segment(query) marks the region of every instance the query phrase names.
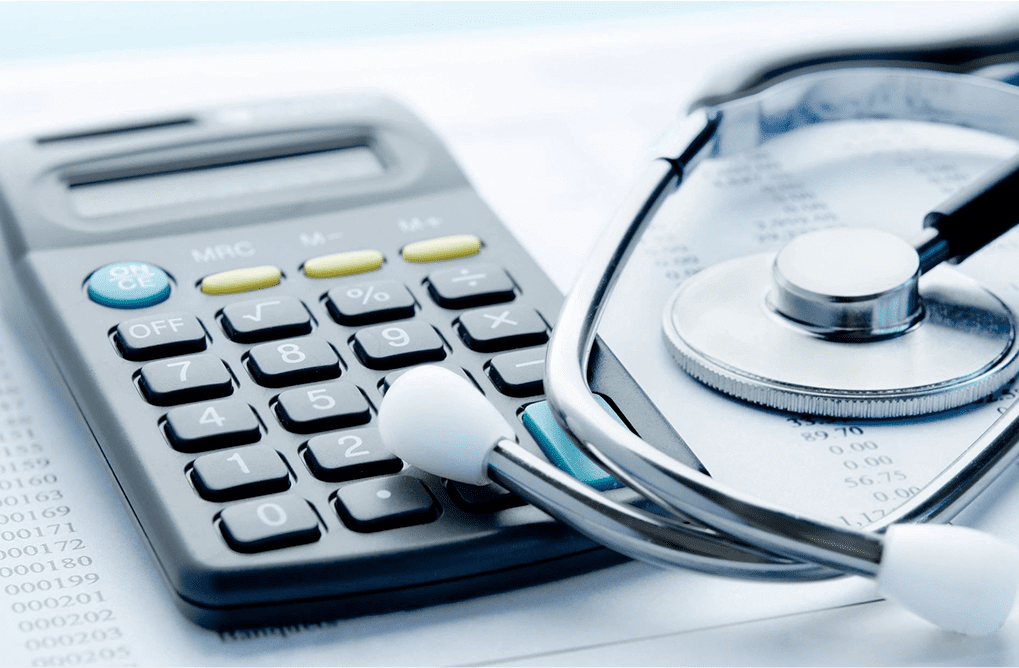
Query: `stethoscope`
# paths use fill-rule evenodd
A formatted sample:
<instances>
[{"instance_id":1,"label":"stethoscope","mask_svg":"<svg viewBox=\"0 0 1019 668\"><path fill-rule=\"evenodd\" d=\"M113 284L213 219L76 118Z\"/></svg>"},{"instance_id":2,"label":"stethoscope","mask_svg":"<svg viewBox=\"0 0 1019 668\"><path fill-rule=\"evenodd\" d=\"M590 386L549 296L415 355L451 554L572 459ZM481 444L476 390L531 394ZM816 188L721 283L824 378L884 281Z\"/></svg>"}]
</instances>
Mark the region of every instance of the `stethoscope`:
<instances>
[{"instance_id":1,"label":"stethoscope","mask_svg":"<svg viewBox=\"0 0 1019 668\"><path fill-rule=\"evenodd\" d=\"M785 132L813 124L872 118L909 120L958 125L1019 139L1019 88L978 77L895 67L827 67L815 57L816 70L790 76L779 67L777 84L751 80L748 95L715 97L670 129L662 148L611 221L564 304L548 346L544 389L558 421L586 455L649 503L630 505L593 489L519 446L513 428L470 382L443 368L428 366L408 370L388 391L378 414L386 447L410 464L444 478L477 485L495 482L611 549L649 563L741 578L804 581L853 574L874 578L883 594L941 627L970 634L989 634L1006 620L1019 586L1019 549L979 531L930 522L947 522L1015 461L1019 453L1019 403L1011 407L926 488L864 531L808 519L743 494L665 455L607 413L587 386L587 366L602 310L636 242L664 200L702 160L741 154ZM941 263L960 261L1017 223L1002 213L1019 192L1019 162L1013 162L931 213L911 244L885 232L838 228L801 235L775 254L732 260L707 269L682 282L663 313L663 333L677 364L701 382L743 400L783 410L841 417L903 417L935 412L972 402L1003 387L1019 370L1016 317L995 296ZM703 323L712 319L753 332L736 346ZM855 369L880 369L871 384ZM820 359L804 371L789 360ZM827 363L845 352L847 363Z\"/></svg>"}]
</instances>

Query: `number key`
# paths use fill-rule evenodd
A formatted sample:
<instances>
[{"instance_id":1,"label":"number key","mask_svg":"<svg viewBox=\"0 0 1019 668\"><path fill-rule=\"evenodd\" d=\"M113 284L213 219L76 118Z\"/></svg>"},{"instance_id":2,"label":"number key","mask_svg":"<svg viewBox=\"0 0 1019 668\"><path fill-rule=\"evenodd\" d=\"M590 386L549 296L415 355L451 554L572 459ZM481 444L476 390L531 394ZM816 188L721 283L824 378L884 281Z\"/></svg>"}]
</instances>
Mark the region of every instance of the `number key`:
<instances>
[{"instance_id":1,"label":"number key","mask_svg":"<svg viewBox=\"0 0 1019 668\"><path fill-rule=\"evenodd\" d=\"M250 553L280 548L317 541L321 535L318 517L306 500L292 495L280 495L227 507L220 515L221 529L228 544L236 551Z\"/></svg>"},{"instance_id":2,"label":"number key","mask_svg":"<svg viewBox=\"0 0 1019 668\"><path fill-rule=\"evenodd\" d=\"M267 387L281 387L336 378L340 375L339 357L330 345L323 339L312 337L305 337L255 346L249 353L248 366L256 382Z\"/></svg>"},{"instance_id":3,"label":"number key","mask_svg":"<svg viewBox=\"0 0 1019 668\"><path fill-rule=\"evenodd\" d=\"M250 407L243 402L235 399L229 399L185 406L170 410L166 416L166 432L171 444L175 449L185 452L196 452L253 443L260 439L260 432L258 420Z\"/></svg>"},{"instance_id":4,"label":"number key","mask_svg":"<svg viewBox=\"0 0 1019 668\"><path fill-rule=\"evenodd\" d=\"M353 384L342 381L305 389L291 390L280 394L276 403L276 412L283 426L289 431L299 433L309 433L364 424L370 420L370 412L368 403L361 391Z\"/></svg>"},{"instance_id":5,"label":"number key","mask_svg":"<svg viewBox=\"0 0 1019 668\"><path fill-rule=\"evenodd\" d=\"M189 357L149 363L140 368L139 384L146 399L152 404L165 406L227 396L232 392L232 379L223 362L212 355L198 355Z\"/></svg>"},{"instance_id":6,"label":"number key","mask_svg":"<svg viewBox=\"0 0 1019 668\"><path fill-rule=\"evenodd\" d=\"M360 361L369 368L379 370L387 370L420 363L443 360L446 356L442 340L433 328L424 322L412 321L394 325L386 325L359 330L353 338L353 348Z\"/></svg>"},{"instance_id":7,"label":"number key","mask_svg":"<svg viewBox=\"0 0 1019 668\"><path fill-rule=\"evenodd\" d=\"M201 496L209 501L226 501L277 492L285 491L290 485L288 469L277 452L265 445L255 445L238 449L201 456L193 463L192 478Z\"/></svg>"},{"instance_id":8,"label":"number key","mask_svg":"<svg viewBox=\"0 0 1019 668\"><path fill-rule=\"evenodd\" d=\"M305 450L306 461L313 474L318 478L329 482L338 482L398 472L402 469L402 461L383 448L377 429L359 429L331 433L314 437L307 442Z\"/></svg>"}]
</instances>

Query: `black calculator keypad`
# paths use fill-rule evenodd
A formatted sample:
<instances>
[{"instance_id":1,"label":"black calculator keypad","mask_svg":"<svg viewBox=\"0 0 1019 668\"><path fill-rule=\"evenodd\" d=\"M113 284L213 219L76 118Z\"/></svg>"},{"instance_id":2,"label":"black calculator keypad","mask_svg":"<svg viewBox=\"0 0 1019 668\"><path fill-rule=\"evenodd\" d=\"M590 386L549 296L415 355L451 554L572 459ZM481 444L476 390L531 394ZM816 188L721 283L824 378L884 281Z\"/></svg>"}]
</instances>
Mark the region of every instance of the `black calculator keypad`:
<instances>
[{"instance_id":1,"label":"black calculator keypad","mask_svg":"<svg viewBox=\"0 0 1019 668\"><path fill-rule=\"evenodd\" d=\"M192 467L192 478L197 490L202 497L211 501L229 501L261 495L286 491L290 485L288 469L277 452L264 445L254 445L235 449L217 452L202 456L195 460Z\"/></svg>"},{"instance_id":2,"label":"black calculator keypad","mask_svg":"<svg viewBox=\"0 0 1019 668\"><path fill-rule=\"evenodd\" d=\"M473 350L481 352L493 352L528 346L540 345L548 340L547 327L543 319L533 308L519 304L513 304L479 309L467 312L460 316L458 324L458 332L466 345Z\"/></svg>"},{"instance_id":3,"label":"black calculator keypad","mask_svg":"<svg viewBox=\"0 0 1019 668\"><path fill-rule=\"evenodd\" d=\"M222 310L222 326L227 335L234 341L242 343L255 343L303 335L311 332L312 322L308 312L300 301L291 297L281 296L270 299L252 300L230 304Z\"/></svg>"},{"instance_id":4,"label":"black calculator keypad","mask_svg":"<svg viewBox=\"0 0 1019 668\"><path fill-rule=\"evenodd\" d=\"M292 546L317 541L321 535L318 517L306 501L298 496L290 494L265 498L230 506L223 510L220 516L221 529L229 545L237 551L250 553Z\"/></svg>"},{"instance_id":5,"label":"black calculator keypad","mask_svg":"<svg viewBox=\"0 0 1019 668\"><path fill-rule=\"evenodd\" d=\"M307 442L304 453L308 467L317 478L331 482L339 482L399 472L403 466L403 462L383 447L378 431L374 429L359 429L342 431L316 436Z\"/></svg>"},{"instance_id":6,"label":"black calculator keypad","mask_svg":"<svg viewBox=\"0 0 1019 668\"><path fill-rule=\"evenodd\" d=\"M218 357L205 354L151 362L143 366L139 373L139 385L148 402L156 405L167 406L228 396L233 390L231 376L224 364Z\"/></svg>"},{"instance_id":7,"label":"black calculator keypad","mask_svg":"<svg viewBox=\"0 0 1019 668\"><path fill-rule=\"evenodd\" d=\"M276 411L281 423L288 431L304 434L364 424L370 420L370 409L367 401L359 389L351 383L341 381L337 382L286 391L279 395L276 402Z\"/></svg>"},{"instance_id":8,"label":"black calculator keypad","mask_svg":"<svg viewBox=\"0 0 1019 668\"><path fill-rule=\"evenodd\" d=\"M353 348L359 360L368 368L379 370L388 370L428 362L440 361L446 357L442 340L431 325L421 321L411 321L397 324L385 325L360 330L354 335Z\"/></svg>"},{"instance_id":9,"label":"black calculator keypad","mask_svg":"<svg viewBox=\"0 0 1019 668\"><path fill-rule=\"evenodd\" d=\"M340 523L338 535L367 534L375 535L439 522L447 511L459 520L523 506L525 501L496 484L480 487L445 481L428 482L384 447L372 417L372 400L380 398L411 366L441 362L496 400L541 394L548 325L533 305L517 300L517 287L503 268L492 263L474 262L429 272L414 279L345 282L305 295L305 299L279 294L228 303L214 312L227 342L201 355L214 341L196 316L181 314L158 315L124 322L114 331L116 345L125 359L147 361L136 373L137 386L150 404L169 407L160 424L171 447L182 453L203 453L184 465L183 474L198 502L210 505L210 532L217 526L227 547L238 553L262 553L314 544L330 538L329 524ZM349 368L339 352L345 342L354 355ZM238 377L227 364L234 359L248 371ZM315 306L329 314L316 322ZM431 296L421 301L415 296L417 289Z\"/></svg>"},{"instance_id":10,"label":"black calculator keypad","mask_svg":"<svg viewBox=\"0 0 1019 668\"><path fill-rule=\"evenodd\" d=\"M404 285L395 281L380 281L369 283L360 283L333 288L327 294L326 306L336 323L347 326L362 326L412 317L415 312L415 300Z\"/></svg>"},{"instance_id":11,"label":"black calculator keypad","mask_svg":"<svg viewBox=\"0 0 1019 668\"><path fill-rule=\"evenodd\" d=\"M207 345L206 333L200 322L194 315L179 313L154 315L122 322L115 328L114 339L118 349L125 359L136 361L145 361L178 355L204 351Z\"/></svg>"},{"instance_id":12,"label":"black calculator keypad","mask_svg":"<svg viewBox=\"0 0 1019 668\"><path fill-rule=\"evenodd\" d=\"M362 481L346 485L337 492L336 509L345 524L351 529L361 532L372 532L426 523L434 520L437 516L435 499L419 479L408 476L396 475Z\"/></svg>"},{"instance_id":13,"label":"black calculator keypad","mask_svg":"<svg viewBox=\"0 0 1019 668\"><path fill-rule=\"evenodd\" d=\"M260 439L261 435L258 421L250 406L237 399L223 399L214 401L178 407L169 411L166 416L166 434L171 444L175 449L185 452L198 452L253 443Z\"/></svg>"},{"instance_id":14,"label":"black calculator keypad","mask_svg":"<svg viewBox=\"0 0 1019 668\"><path fill-rule=\"evenodd\" d=\"M255 381L262 386L276 388L337 378L340 374L339 357L326 340L316 337L304 337L259 345L251 349L248 359L248 366Z\"/></svg>"},{"instance_id":15,"label":"black calculator keypad","mask_svg":"<svg viewBox=\"0 0 1019 668\"><path fill-rule=\"evenodd\" d=\"M433 300L442 307L450 309L462 309L510 301L514 299L515 295L513 282L502 268L496 265L487 263L476 263L458 268L439 270L428 275L428 288Z\"/></svg>"}]
</instances>

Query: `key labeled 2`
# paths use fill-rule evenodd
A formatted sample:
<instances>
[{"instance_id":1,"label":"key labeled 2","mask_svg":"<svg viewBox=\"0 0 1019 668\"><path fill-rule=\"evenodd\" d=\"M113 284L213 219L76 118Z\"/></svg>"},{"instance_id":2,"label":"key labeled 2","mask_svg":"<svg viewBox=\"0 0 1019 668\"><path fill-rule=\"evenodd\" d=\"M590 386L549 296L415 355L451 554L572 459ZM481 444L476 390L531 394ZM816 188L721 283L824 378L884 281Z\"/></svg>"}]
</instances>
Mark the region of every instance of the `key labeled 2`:
<instances>
[{"instance_id":1,"label":"key labeled 2","mask_svg":"<svg viewBox=\"0 0 1019 668\"><path fill-rule=\"evenodd\" d=\"M339 482L399 472L403 466L403 462L383 447L378 431L374 429L351 429L319 435L311 439L305 444L304 453L305 459L311 471L317 478L330 482Z\"/></svg>"}]
</instances>

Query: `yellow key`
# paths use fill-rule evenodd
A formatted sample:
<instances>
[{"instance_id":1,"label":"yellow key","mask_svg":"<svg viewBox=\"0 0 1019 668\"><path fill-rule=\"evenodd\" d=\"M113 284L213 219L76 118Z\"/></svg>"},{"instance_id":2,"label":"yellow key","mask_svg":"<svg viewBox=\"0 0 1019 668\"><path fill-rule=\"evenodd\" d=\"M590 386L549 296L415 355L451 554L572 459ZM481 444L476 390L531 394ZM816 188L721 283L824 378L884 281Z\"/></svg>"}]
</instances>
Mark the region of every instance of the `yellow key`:
<instances>
[{"instance_id":1,"label":"yellow key","mask_svg":"<svg viewBox=\"0 0 1019 668\"><path fill-rule=\"evenodd\" d=\"M473 235L455 235L411 243L404 247L402 251L403 258L410 262L433 262L470 256L479 252L481 245L480 239Z\"/></svg>"},{"instance_id":2,"label":"yellow key","mask_svg":"<svg viewBox=\"0 0 1019 668\"><path fill-rule=\"evenodd\" d=\"M252 291L274 286L280 283L282 272L277 266L259 266L222 272L205 277L202 281L201 289L204 294L217 295L231 294Z\"/></svg>"},{"instance_id":3,"label":"yellow key","mask_svg":"<svg viewBox=\"0 0 1019 668\"><path fill-rule=\"evenodd\" d=\"M382 266L384 259L382 253L372 250L359 250L322 256L306 261L304 265L304 274L310 278L327 278L352 275L377 270Z\"/></svg>"}]
</instances>

